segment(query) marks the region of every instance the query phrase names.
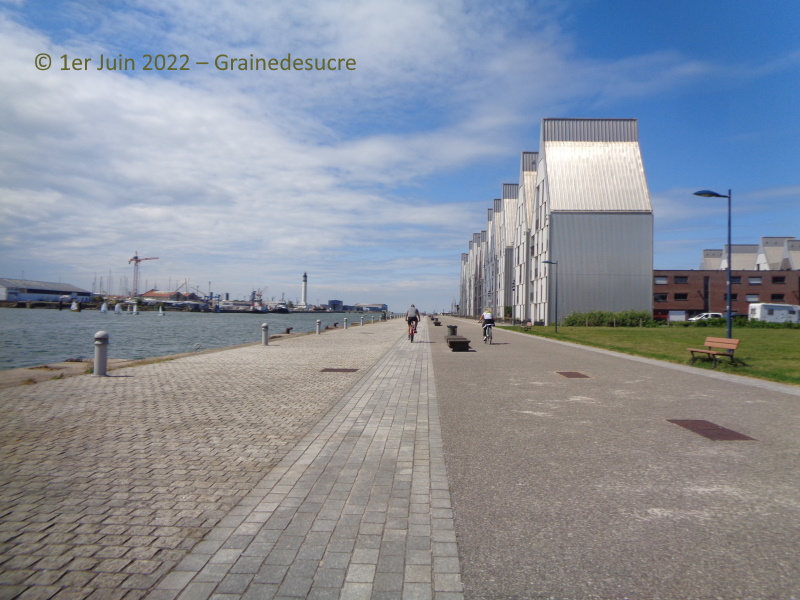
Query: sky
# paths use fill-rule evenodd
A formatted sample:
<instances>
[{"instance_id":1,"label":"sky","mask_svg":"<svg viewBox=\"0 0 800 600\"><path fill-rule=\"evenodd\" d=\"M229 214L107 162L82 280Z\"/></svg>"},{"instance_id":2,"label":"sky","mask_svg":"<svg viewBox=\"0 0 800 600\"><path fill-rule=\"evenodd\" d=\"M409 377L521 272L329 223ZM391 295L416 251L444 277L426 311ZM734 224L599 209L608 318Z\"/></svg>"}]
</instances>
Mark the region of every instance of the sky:
<instances>
[{"instance_id":1,"label":"sky","mask_svg":"<svg viewBox=\"0 0 800 600\"><path fill-rule=\"evenodd\" d=\"M697 269L705 248L722 248L727 237L725 200L692 196L695 190L733 191L733 243L756 243L764 236L800 236L800 1L749 2L741 0L338 0L0 0L0 277L69 283L89 290L118 293L133 280L132 256L157 259L140 263L139 290L186 288L244 299L257 289L268 299L300 300L302 273L308 273L308 302L384 303L401 312L412 302L425 311L447 311L459 296L460 258L473 234L486 227L486 213L505 183L518 183L521 152L538 150L542 118L635 118L654 212L654 269ZM281 59L336 59L337 70L253 70L251 59Z\"/></svg>"}]
</instances>

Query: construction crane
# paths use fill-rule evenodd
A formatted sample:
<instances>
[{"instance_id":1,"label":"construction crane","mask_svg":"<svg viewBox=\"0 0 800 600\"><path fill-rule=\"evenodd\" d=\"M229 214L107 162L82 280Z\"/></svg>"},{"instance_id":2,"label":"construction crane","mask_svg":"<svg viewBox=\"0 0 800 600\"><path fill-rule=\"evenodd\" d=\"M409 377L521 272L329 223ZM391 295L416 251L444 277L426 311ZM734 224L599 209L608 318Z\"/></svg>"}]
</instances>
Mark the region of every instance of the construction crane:
<instances>
[{"instance_id":1,"label":"construction crane","mask_svg":"<svg viewBox=\"0 0 800 600\"><path fill-rule=\"evenodd\" d=\"M132 297L137 297L138 295L139 263L145 260L157 260L159 257L138 258L138 251L137 249L134 256L129 260L129 264L134 262L134 268L132 290Z\"/></svg>"}]
</instances>

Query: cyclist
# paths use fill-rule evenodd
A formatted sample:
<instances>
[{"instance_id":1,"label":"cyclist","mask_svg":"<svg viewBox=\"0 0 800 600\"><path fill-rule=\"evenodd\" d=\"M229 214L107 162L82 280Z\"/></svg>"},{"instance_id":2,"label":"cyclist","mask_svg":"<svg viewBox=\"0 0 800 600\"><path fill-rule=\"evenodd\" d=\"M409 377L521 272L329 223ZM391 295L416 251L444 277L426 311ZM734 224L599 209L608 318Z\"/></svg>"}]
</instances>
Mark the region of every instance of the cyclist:
<instances>
[{"instance_id":1,"label":"cyclist","mask_svg":"<svg viewBox=\"0 0 800 600\"><path fill-rule=\"evenodd\" d=\"M487 326L494 326L494 319L491 308L487 307L480 317L478 322L483 324L484 342L487 338Z\"/></svg>"},{"instance_id":2,"label":"cyclist","mask_svg":"<svg viewBox=\"0 0 800 600\"><path fill-rule=\"evenodd\" d=\"M405 317L407 321L408 325L408 332L409 338L413 340L413 335L416 331L416 327L420 317L420 313L413 303L409 309L406 313Z\"/></svg>"}]
</instances>

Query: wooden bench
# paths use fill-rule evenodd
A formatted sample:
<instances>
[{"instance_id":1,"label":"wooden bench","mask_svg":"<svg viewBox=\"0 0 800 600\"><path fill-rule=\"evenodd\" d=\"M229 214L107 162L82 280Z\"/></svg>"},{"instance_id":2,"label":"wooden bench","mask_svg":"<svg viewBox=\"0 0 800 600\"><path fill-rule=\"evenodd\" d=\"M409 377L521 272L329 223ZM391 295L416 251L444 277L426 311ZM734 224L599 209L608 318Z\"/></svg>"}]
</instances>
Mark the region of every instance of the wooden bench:
<instances>
[{"instance_id":1,"label":"wooden bench","mask_svg":"<svg viewBox=\"0 0 800 600\"><path fill-rule=\"evenodd\" d=\"M712 337L707 337L704 343L705 349L688 348L692 355L692 365L697 357L696 354L706 354L713 362L713 369L717 364L717 356L725 356L729 358L732 364L735 364L734 353L740 343L739 339L720 338Z\"/></svg>"},{"instance_id":2,"label":"wooden bench","mask_svg":"<svg viewBox=\"0 0 800 600\"><path fill-rule=\"evenodd\" d=\"M470 340L465 337L455 335L457 336L446 336L445 340L448 345L452 351L456 352L460 351L464 352L469 351L470 347Z\"/></svg>"}]
</instances>

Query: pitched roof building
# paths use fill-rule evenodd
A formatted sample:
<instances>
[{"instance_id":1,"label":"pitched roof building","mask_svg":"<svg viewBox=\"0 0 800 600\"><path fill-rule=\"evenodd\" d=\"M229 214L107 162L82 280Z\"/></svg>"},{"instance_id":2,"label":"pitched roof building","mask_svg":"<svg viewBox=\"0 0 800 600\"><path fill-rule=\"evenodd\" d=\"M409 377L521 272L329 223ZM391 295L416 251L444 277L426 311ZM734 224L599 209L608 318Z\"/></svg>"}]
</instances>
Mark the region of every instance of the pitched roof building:
<instances>
[{"instance_id":1,"label":"pitched roof building","mask_svg":"<svg viewBox=\"0 0 800 600\"><path fill-rule=\"evenodd\" d=\"M559 315L592 310L651 310L652 304L653 214L638 139L638 125L635 119L543 119L539 152L523 152L520 184L503 184L502 198L494 201L488 215L487 230L488 240L482 274L466 274L465 265L476 266L470 257L476 248L475 239L470 244L470 252L462 256L461 314L478 315L484 306L491 306L498 315L511 313L518 318L550 324ZM475 284L483 280L483 294L476 293Z\"/></svg>"},{"instance_id":2,"label":"pitched roof building","mask_svg":"<svg viewBox=\"0 0 800 600\"><path fill-rule=\"evenodd\" d=\"M762 237L758 244L731 244L731 268L741 270L757 270L761 271L780 270L800 270L800 240L793 237ZM728 250L727 245L722 249L711 249L703 250L703 256L700 266L700 270L726 270L728 262Z\"/></svg>"},{"instance_id":3,"label":"pitched roof building","mask_svg":"<svg viewBox=\"0 0 800 600\"><path fill-rule=\"evenodd\" d=\"M0 278L0 301L57 301L63 296L69 296L75 299L85 301L91 299L91 292L70 284L19 279L12 279Z\"/></svg>"}]
</instances>

